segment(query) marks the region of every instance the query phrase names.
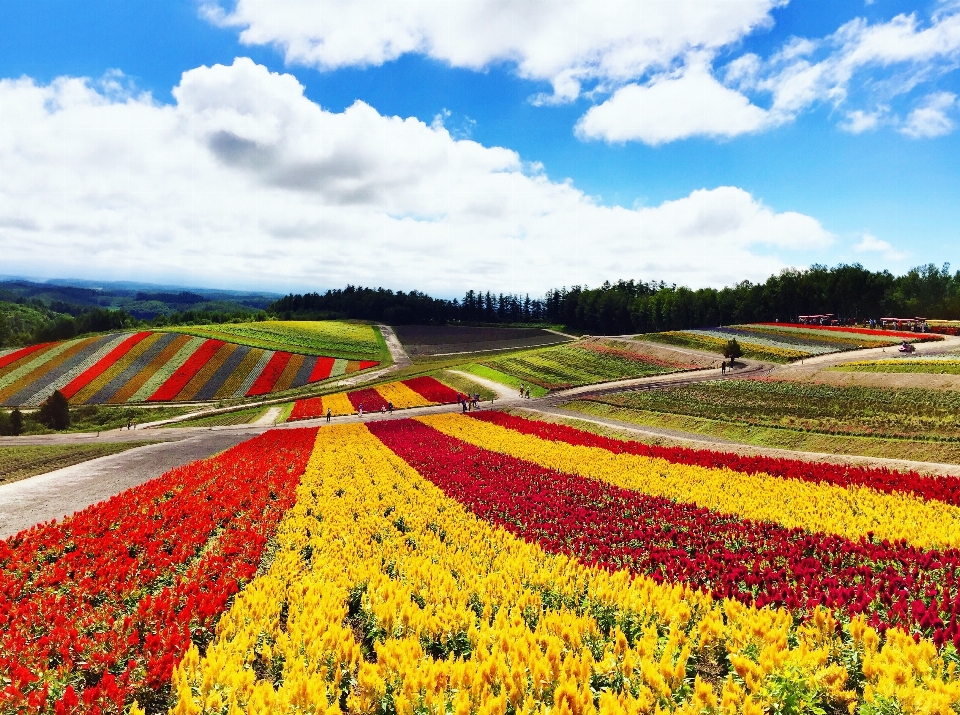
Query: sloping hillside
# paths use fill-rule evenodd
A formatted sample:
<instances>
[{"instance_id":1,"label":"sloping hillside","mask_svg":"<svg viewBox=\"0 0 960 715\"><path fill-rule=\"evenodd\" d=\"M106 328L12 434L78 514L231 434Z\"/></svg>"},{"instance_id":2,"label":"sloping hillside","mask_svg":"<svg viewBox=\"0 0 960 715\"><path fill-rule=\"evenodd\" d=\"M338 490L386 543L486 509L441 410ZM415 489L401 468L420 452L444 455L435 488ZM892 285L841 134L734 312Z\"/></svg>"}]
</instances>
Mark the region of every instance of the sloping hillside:
<instances>
[{"instance_id":1,"label":"sloping hillside","mask_svg":"<svg viewBox=\"0 0 960 715\"><path fill-rule=\"evenodd\" d=\"M261 395L288 389L376 366L380 361L349 359L332 355L309 355L287 350L269 349L175 332L142 331L135 333L117 333L30 346L0 354L0 405L32 407L40 405L54 390L60 390L72 404L114 404L119 403L208 401Z\"/></svg>"}]
</instances>

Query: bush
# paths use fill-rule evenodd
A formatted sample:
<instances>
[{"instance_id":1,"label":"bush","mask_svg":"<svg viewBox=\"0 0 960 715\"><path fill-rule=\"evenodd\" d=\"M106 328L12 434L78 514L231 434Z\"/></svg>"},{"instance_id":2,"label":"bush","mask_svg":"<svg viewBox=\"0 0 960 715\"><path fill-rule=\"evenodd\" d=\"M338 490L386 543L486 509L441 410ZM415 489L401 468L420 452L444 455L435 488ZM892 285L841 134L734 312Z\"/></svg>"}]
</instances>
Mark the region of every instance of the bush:
<instances>
[{"instance_id":1,"label":"bush","mask_svg":"<svg viewBox=\"0 0 960 715\"><path fill-rule=\"evenodd\" d=\"M723 355L731 360L731 363L743 355L742 349L736 339L730 339L724 349Z\"/></svg>"}]
</instances>

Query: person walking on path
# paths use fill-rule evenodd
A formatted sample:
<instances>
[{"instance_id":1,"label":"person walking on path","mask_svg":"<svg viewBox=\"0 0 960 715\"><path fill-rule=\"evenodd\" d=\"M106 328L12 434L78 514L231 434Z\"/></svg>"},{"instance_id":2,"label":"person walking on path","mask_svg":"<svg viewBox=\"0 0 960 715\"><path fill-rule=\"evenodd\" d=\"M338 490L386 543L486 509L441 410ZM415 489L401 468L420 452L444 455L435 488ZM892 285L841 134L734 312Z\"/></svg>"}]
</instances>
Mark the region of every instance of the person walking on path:
<instances>
[{"instance_id":1,"label":"person walking on path","mask_svg":"<svg viewBox=\"0 0 960 715\"><path fill-rule=\"evenodd\" d=\"M727 362L723 361L721 363L721 369L722 375L725 375L726 369L726 363Z\"/></svg>"},{"instance_id":2,"label":"person walking on path","mask_svg":"<svg viewBox=\"0 0 960 715\"><path fill-rule=\"evenodd\" d=\"M358 414L361 419L363 416L363 407L361 403L359 406L358 404Z\"/></svg>"},{"instance_id":3,"label":"person walking on path","mask_svg":"<svg viewBox=\"0 0 960 715\"><path fill-rule=\"evenodd\" d=\"M326 422L329 423L331 422L332 413L332 409L330 408L329 407L326 413Z\"/></svg>"},{"instance_id":4,"label":"person walking on path","mask_svg":"<svg viewBox=\"0 0 960 715\"><path fill-rule=\"evenodd\" d=\"M388 404L388 410L391 415L393 414L394 408L392 401L389 401Z\"/></svg>"}]
</instances>

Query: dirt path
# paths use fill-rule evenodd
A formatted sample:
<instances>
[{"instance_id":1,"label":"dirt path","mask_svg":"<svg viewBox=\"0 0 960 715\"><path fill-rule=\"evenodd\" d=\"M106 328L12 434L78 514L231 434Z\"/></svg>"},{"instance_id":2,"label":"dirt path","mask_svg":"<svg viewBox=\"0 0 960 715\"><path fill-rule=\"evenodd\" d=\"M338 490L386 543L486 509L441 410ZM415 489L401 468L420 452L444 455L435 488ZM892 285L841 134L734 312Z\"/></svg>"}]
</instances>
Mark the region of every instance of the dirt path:
<instances>
[{"instance_id":1,"label":"dirt path","mask_svg":"<svg viewBox=\"0 0 960 715\"><path fill-rule=\"evenodd\" d=\"M33 525L70 514L156 477L175 467L208 457L235 445L252 435L235 429L235 431L210 431L187 439L150 445L99 458L44 474L0 486L0 538L7 537Z\"/></svg>"},{"instance_id":2,"label":"dirt path","mask_svg":"<svg viewBox=\"0 0 960 715\"><path fill-rule=\"evenodd\" d=\"M263 412L265 413L252 423L255 426L273 426L282 411L282 407L272 407Z\"/></svg>"},{"instance_id":3,"label":"dirt path","mask_svg":"<svg viewBox=\"0 0 960 715\"><path fill-rule=\"evenodd\" d=\"M391 327L384 324L379 324L376 326L380 329L392 358L396 369L409 366L412 362L395 332Z\"/></svg>"}]
</instances>

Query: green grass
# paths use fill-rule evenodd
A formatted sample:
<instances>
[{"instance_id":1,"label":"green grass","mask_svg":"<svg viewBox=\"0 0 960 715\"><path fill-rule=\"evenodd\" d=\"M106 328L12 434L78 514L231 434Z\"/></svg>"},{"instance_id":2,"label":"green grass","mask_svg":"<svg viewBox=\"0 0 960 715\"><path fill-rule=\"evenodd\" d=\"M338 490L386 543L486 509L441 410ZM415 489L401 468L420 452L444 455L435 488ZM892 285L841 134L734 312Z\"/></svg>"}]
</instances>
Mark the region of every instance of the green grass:
<instances>
[{"instance_id":1,"label":"green grass","mask_svg":"<svg viewBox=\"0 0 960 715\"><path fill-rule=\"evenodd\" d=\"M511 375L499 371L486 365L472 363L458 367L458 369L502 384L514 388L519 394L520 384L530 389L532 397L540 397L548 394L548 390L529 382L525 382Z\"/></svg>"},{"instance_id":2,"label":"green grass","mask_svg":"<svg viewBox=\"0 0 960 715\"><path fill-rule=\"evenodd\" d=\"M231 342L269 350L283 350L296 353L327 356L358 360L377 360L390 363L390 355L379 329L371 325L338 321L264 321L258 322L196 326L175 326L164 330Z\"/></svg>"},{"instance_id":3,"label":"green grass","mask_svg":"<svg viewBox=\"0 0 960 715\"><path fill-rule=\"evenodd\" d=\"M150 408L121 406L85 405L70 408L71 424L65 432L96 432L125 427L128 421L140 424L168 419L196 411L197 407L169 406ZM53 434L55 431L35 421L36 412L24 412L24 435L43 434Z\"/></svg>"},{"instance_id":4,"label":"green grass","mask_svg":"<svg viewBox=\"0 0 960 715\"><path fill-rule=\"evenodd\" d=\"M869 361L845 364L827 368L830 371L880 373L907 373L960 375L960 355L957 360L926 360L909 358L889 360Z\"/></svg>"},{"instance_id":5,"label":"green grass","mask_svg":"<svg viewBox=\"0 0 960 715\"><path fill-rule=\"evenodd\" d=\"M627 392L596 398L596 401L634 410L681 415L726 423L818 434L947 442L960 442L960 392L911 388L895 389L835 386L822 384L767 380L725 380L684 385L657 391Z\"/></svg>"},{"instance_id":6,"label":"green grass","mask_svg":"<svg viewBox=\"0 0 960 715\"><path fill-rule=\"evenodd\" d=\"M0 446L0 484L8 483L76 464L96 458L125 451L129 449L155 443L145 441L138 442L68 445L58 445Z\"/></svg>"},{"instance_id":7,"label":"green grass","mask_svg":"<svg viewBox=\"0 0 960 715\"><path fill-rule=\"evenodd\" d=\"M627 408L591 400L582 400L563 404L564 408L578 411L593 416L619 420L633 424L701 435L704 439L719 438L751 445L790 450L914 460L954 464L960 464L960 444L949 442L822 434L772 427L768 427Z\"/></svg>"},{"instance_id":8,"label":"green grass","mask_svg":"<svg viewBox=\"0 0 960 715\"><path fill-rule=\"evenodd\" d=\"M647 359L638 354L602 345L591 344L591 348L578 345L564 345L528 350L513 355L482 361L482 365L513 377L525 384L534 384L547 390L592 384L614 380L664 374L681 369L681 366L673 367Z\"/></svg>"},{"instance_id":9,"label":"green grass","mask_svg":"<svg viewBox=\"0 0 960 715\"><path fill-rule=\"evenodd\" d=\"M250 408L218 414L204 416L165 425L162 427L169 428L197 427L212 426L228 426L246 424L253 422L265 413L270 407L257 406Z\"/></svg>"},{"instance_id":10,"label":"green grass","mask_svg":"<svg viewBox=\"0 0 960 715\"><path fill-rule=\"evenodd\" d=\"M476 393L480 394L481 400L487 401L497 396L492 390L477 383L464 376L447 371L439 371L430 375L435 379L460 392L471 395Z\"/></svg>"}]
</instances>

